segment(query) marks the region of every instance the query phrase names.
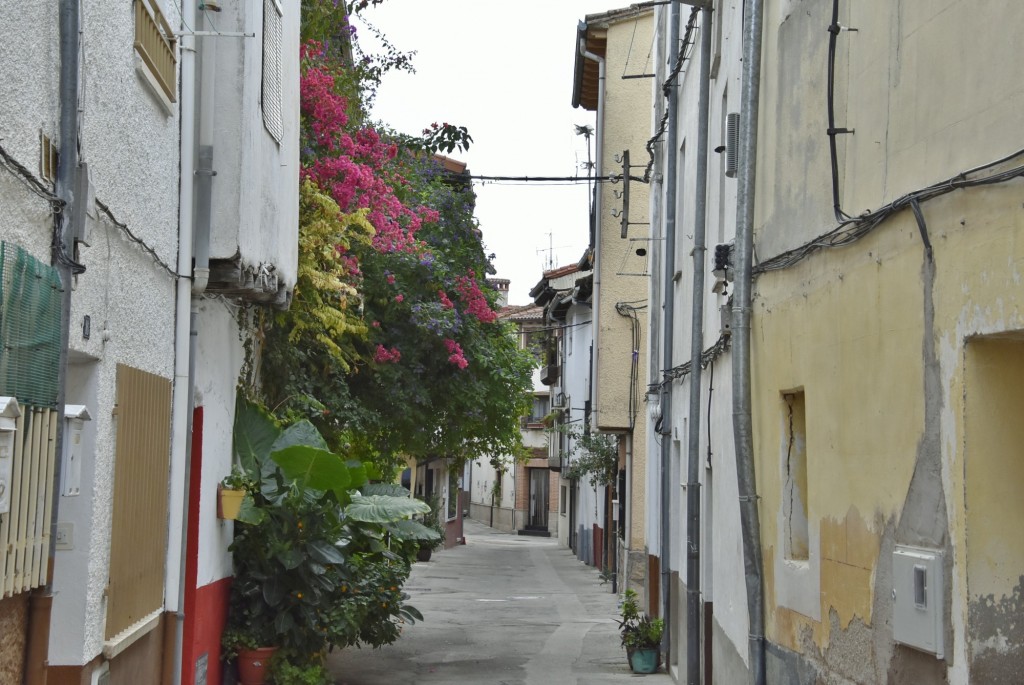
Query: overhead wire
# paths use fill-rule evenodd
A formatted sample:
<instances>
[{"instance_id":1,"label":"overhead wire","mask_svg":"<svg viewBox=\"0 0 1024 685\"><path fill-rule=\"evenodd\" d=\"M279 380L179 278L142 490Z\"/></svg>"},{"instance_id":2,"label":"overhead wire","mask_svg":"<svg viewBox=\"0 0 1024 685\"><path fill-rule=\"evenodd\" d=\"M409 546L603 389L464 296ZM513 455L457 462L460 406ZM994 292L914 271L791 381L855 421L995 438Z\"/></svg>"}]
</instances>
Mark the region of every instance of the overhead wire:
<instances>
[{"instance_id":1,"label":"overhead wire","mask_svg":"<svg viewBox=\"0 0 1024 685\"><path fill-rule=\"evenodd\" d=\"M974 175L994 169L1010 161L1024 156L1023 148L994 161L961 172L954 176L921 189L906 194L881 207L847 219L803 245L784 252L754 266L752 271L754 275L790 267L822 249L846 246L863 238L896 213L920 203L960 189L1001 183L1024 176L1024 163L980 177Z\"/></svg>"},{"instance_id":2,"label":"overhead wire","mask_svg":"<svg viewBox=\"0 0 1024 685\"><path fill-rule=\"evenodd\" d=\"M676 63L662 86L663 94L667 97L669 90L677 85L675 82L679 75L685 62L691 54L694 44L694 32L700 9L695 6L691 11L685 30ZM669 114L667 108L659 123L658 129L645 145L650 158L641 181L645 183L649 183L655 160L655 147L661 140L667 129Z\"/></svg>"}]
</instances>

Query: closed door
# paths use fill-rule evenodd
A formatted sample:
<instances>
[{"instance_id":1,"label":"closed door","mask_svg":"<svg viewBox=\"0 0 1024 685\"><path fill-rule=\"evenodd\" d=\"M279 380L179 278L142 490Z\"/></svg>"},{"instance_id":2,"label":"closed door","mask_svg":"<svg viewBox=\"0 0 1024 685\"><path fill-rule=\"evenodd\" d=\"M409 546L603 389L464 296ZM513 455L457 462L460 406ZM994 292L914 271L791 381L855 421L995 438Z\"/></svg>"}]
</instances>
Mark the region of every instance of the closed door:
<instances>
[{"instance_id":1,"label":"closed door","mask_svg":"<svg viewBox=\"0 0 1024 685\"><path fill-rule=\"evenodd\" d=\"M532 526L546 529L548 524L549 486L549 471L545 469L530 469L530 525Z\"/></svg>"}]
</instances>

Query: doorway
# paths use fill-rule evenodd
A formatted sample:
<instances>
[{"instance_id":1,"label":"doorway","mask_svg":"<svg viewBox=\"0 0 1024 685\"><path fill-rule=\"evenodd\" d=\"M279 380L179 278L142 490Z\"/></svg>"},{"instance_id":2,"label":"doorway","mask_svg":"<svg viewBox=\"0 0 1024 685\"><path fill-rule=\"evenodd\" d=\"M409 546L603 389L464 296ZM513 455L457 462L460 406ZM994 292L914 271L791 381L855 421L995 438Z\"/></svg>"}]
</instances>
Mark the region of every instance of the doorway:
<instances>
[{"instance_id":1,"label":"doorway","mask_svg":"<svg viewBox=\"0 0 1024 685\"><path fill-rule=\"evenodd\" d=\"M548 469L534 468L529 470L529 481L530 485L529 496L529 519L528 524L530 528L547 530L548 526L549 493L550 473Z\"/></svg>"}]
</instances>

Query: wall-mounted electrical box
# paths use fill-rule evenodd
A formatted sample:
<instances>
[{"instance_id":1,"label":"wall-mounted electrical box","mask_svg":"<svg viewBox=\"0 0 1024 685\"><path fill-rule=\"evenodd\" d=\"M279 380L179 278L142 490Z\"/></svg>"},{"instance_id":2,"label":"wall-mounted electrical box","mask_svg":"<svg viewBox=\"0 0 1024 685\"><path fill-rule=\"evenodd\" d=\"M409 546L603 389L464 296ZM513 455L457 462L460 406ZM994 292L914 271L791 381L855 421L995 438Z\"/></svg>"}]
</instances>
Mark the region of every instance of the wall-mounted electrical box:
<instances>
[{"instance_id":1,"label":"wall-mounted electrical box","mask_svg":"<svg viewBox=\"0 0 1024 685\"><path fill-rule=\"evenodd\" d=\"M82 432L85 421L90 421L91 417L85 405L75 405L67 404L65 408L65 434L63 446L61 477L61 495L67 497L80 495L80 490L82 451Z\"/></svg>"},{"instance_id":2,"label":"wall-mounted electrical box","mask_svg":"<svg viewBox=\"0 0 1024 685\"><path fill-rule=\"evenodd\" d=\"M0 514L7 514L10 509L10 495L13 484L13 465L17 425L16 420L22 414L16 398L3 395L0 399Z\"/></svg>"},{"instance_id":3,"label":"wall-mounted electrical box","mask_svg":"<svg viewBox=\"0 0 1024 685\"><path fill-rule=\"evenodd\" d=\"M939 659L944 658L944 611L943 556L941 551L897 545L893 553L893 636L896 641L911 647L934 654Z\"/></svg>"}]
</instances>

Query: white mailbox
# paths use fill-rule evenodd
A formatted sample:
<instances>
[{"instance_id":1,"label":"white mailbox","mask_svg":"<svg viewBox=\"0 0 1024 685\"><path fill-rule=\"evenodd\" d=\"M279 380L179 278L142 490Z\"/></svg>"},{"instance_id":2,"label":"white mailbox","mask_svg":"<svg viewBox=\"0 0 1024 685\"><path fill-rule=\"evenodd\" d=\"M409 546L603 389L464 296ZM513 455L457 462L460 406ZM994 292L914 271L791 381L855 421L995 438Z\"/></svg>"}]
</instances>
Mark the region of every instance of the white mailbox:
<instances>
[{"instance_id":1,"label":"white mailbox","mask_svg":"<svg viewBox=\"0 0 1024 685\"><path fill-rule=\"evenodd\" d=\"M0 399L0 514L8 514L10 507L10 493L12 488L15 441L17 426L16 419L22 414L16 398L3 395Z\"/></svg>"},{"instance_id":2,"label":"white mailbox","mask_svg":"<svg viewBox=\"0 0 1024 685\"><path fill-rule=\"evenodd\" d=\"M67 404L65 408L65 429L63 447L61 477L61 495L67 497L80 495L81 466L82 456L82 432L85 421L90 421L91 417L85 405L75 405Z\"/></svg>"},{"instance_id":3,"label":"white mailbox","mask_svg":"<svg viewBox=\"0 0 1024 685\"><path fill-rule=\"evenodd\" d=\"M943 556L941 551L897 545L893 553L893 636L898 642L933 654L941 660L944 656L944 611Z\"/></svg>"}]
</instances>

